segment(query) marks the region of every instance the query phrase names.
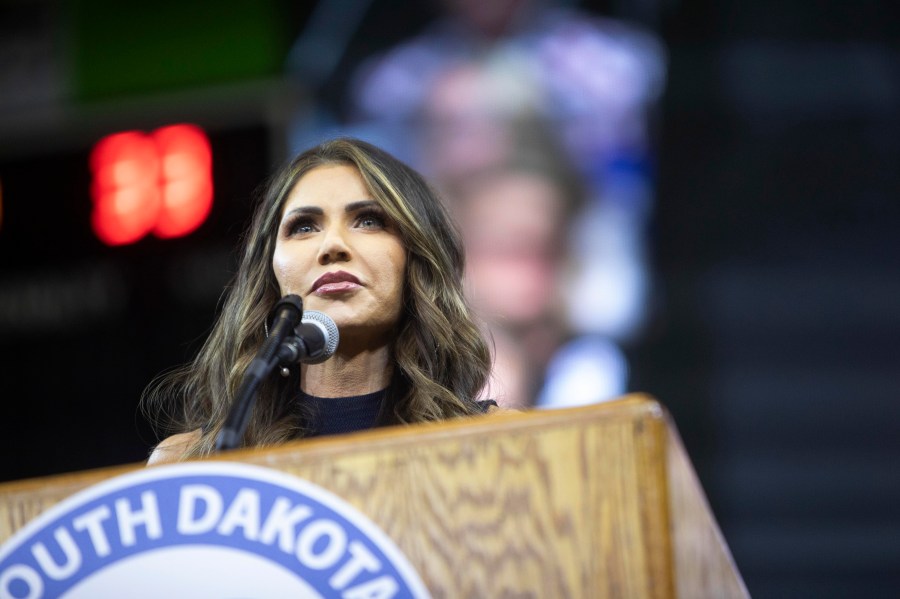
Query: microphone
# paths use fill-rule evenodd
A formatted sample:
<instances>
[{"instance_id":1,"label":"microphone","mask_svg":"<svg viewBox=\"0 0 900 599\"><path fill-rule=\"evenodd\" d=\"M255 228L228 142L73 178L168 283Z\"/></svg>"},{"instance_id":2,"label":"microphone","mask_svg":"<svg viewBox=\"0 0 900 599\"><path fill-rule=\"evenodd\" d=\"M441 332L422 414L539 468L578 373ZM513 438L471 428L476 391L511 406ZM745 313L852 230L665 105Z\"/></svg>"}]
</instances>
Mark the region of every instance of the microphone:
<instances>
[{"instance_id":1,"label":"microphone","mask_svg":"<svg viewBox=\"0 0 900 599\"><path fill-rule=\"evenodd\" d=\"M260 351L259 358L268 359L272 356L286 336L290 334L291 329L295 328L303 313L303 302L299 296L293 294L282 297L276 304L272 312L275 314L272 329Z\"/></svg>"},{"instance_id":2,"label":"microphone","mask_svg":"<svg viewBox=\"0 0 900 599\"><path fill-rule=\"evenodd\" d=\"M272 328L266 340L244 374L230 411L216 439L216 450L220 451L238 446L248 424L257 389L266 376L272 371L279 359L278 352L285 338L297 327L303 313L302 299L296 295L286 295L276 305L273 311L275 315Z\"/></svg>"},{"instance_id":3,"label":"microphone","mask_svg":"<svg viewBox=\"0 0 900 599\"><path fill-rule=\"evenodd\" d=\"M295 327L293 335L286 338L278 350L279 363L283 366L299 363L316 364L323 362L332 356L336 351L339 341L339 333L336 323L327 315L319 311L311 310L303 313L301 323Z\"/></svg>"}]
</instances>

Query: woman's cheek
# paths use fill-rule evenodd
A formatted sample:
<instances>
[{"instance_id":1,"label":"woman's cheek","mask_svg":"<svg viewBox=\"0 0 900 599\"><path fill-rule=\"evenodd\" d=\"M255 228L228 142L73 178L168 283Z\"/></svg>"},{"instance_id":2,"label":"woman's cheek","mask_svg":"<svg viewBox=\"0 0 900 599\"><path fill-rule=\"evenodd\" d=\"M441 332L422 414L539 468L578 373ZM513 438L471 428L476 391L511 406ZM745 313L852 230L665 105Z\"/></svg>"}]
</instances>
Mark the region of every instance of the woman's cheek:
<instances>
[{"instance_id":1,"label":"woman's cheek","mask_svg":"<svg viewBox=\"0 0 900 599\"><path fill-rule=\"evenodd\" d=\"M273 258L273 270L283 296L296 291L294 278L290 261L286 257L283 252L279 252L277 249Z\"/></svg>"}]
</instances>

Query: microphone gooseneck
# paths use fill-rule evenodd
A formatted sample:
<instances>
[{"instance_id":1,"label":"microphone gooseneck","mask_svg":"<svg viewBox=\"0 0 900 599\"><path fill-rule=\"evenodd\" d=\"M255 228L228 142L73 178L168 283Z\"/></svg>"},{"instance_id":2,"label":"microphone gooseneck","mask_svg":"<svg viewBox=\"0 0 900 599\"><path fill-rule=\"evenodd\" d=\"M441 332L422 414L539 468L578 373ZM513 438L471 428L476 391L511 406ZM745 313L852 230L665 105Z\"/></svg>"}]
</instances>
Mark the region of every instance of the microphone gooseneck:
<instances>
[{"instance_id":1,"label":"microphone gooseneck","mask_svg":"<svg viewBox=\"0 0 900 599\"><path fill-rule=\"evenodd\" d=\"M230 411L216 439L216 451L237 448L246 429L258 387L279 362L278 352L284 341L298 325L303 314L302 299L296 295L287 295L278 302L273 311L275 315L272 327L266 340L244 374Z\"/></svg>"}]
</instances>

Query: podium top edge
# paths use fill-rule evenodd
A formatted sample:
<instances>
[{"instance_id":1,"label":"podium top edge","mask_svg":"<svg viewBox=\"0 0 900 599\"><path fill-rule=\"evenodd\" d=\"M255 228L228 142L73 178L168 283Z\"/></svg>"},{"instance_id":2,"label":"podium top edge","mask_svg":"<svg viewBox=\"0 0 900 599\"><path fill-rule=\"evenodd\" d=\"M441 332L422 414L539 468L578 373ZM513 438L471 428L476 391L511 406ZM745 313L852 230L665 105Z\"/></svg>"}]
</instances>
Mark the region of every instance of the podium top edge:
<instances>
[{"instance_id":1,"label":"podium top edge","mask_svg":"<svg viewBox=\"0 0 900 599\"><path fill-rule=\"evenodd\" d=\"M477 436L501 427L505 431L520 431L571 422L630 420L669 420L666 410L653 396L642 393L632 393L613 400L584 406L546 410L531 410L521 411L500 409L489 414L444 421L392 426L346 434L297 440L271 447L239 449L201 459L220 461L245 461L262 452L277 458L280 454L300 451L308 455L320 455L344 451L349 447L357 448L361 445L377 448L414 444L422 440L439 440L446 437L463 436ZM7 494L29 492L52 484L56 486L70 485L75 489L82 487L86 478L100 480L113 477L146 467L143 462L119 465L10 481L0 482L0 497Z\"/></svg>"}]
</instances>

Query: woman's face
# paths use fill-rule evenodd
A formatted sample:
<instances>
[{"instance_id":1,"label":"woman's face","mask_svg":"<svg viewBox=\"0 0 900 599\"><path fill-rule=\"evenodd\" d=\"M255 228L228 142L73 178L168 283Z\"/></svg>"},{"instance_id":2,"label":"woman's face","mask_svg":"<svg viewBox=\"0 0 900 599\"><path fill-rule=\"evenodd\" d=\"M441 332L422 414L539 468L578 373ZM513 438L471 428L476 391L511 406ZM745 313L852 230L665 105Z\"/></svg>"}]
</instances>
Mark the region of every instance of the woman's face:
<instances>
[{"instance_id":1,"label":"woman's face","mask_svg":"<svg viewBox=\"0 0 900 599\"><path fill-rule=\"evenodd\" d=\"M283 295L298 294L303 300L304 309L318 310L329 315L340 328L342 346L351 339L371 343L383 343L399 320L402 307L406 252L396 227L368 192L357 168L345 165L328 165L315 168L303 175L290 192L283 207L273 259L273 268Z\"/></svg>"},{"instance_id":2,"label":"woman's face","mask_svg":"<svg viewBox=\"0 0 900 599\"><path fill-rule=\"evenodd\" d=\"M557 280L561 266L559 244L564 225L563 200L552 183L537 175L513 172L479 183L462 204L459 219L465 238L467 254L466 279L469 293L474 305L485 317L515 325L531 323L543 317L552 309L558 287Z\"/></svg>"}]
</instances>

